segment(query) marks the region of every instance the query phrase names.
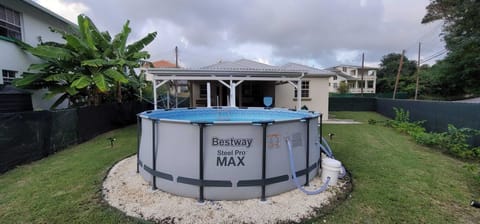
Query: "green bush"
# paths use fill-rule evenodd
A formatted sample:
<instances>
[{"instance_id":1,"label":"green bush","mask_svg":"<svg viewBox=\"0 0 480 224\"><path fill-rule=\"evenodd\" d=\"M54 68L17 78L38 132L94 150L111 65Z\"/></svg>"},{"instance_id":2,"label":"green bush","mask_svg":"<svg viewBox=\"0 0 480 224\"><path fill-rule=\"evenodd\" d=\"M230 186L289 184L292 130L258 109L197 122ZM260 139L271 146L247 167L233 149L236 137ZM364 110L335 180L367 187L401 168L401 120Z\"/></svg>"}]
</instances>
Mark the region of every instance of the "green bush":
<instances>
[{"instance_id":1,"label":"green bush","mask_svg":"<svg viewBox=\"0 0 480 224\"><path fill-rule=\"evenodd\" d=\"M435 146L439 144L437 143L441 141L441 134L439 133L428 133L424 132L422 133L417 133L416 135L412 135L416 142L420 144L430 146Z\"/></svg>"},{"instance_id":2,"label":"green bush","mask_svg":"<svg viewBox=\"0 0 480 224\"><path fill-rule=\"evenodd\" d=\"M479 148L473 148L466 142L472 137L480 134L480 131L474 129L466 128L457 128L453 125L449 124L447 132L441 133L442 136L440 144L442 144L441 147L444 147L448 151L463 158L480 158Z\"/></svg>"},{"instance_id":3,"label":"green bush","mask_svg":"<svg viewBox=\"0 0 480 224\"><path fill-rule=\"evenodd\" d=\"M405 133L413 137L416 142L420 144L434 147L458 157L466 159L480 159L480 147L473 147L468 144L468 140L474 136L480 135L480 131L469 128L457 128L453 125L449 123L447 132L438 133L428 132L427 133L423 125L425 121L410 122L410 116L409 111L406 111L402 108L398 108L394 107L395 116L394 120L388 120L384 122L385 126L393 128L400 132ZM369 124L376 124L378 121L369 121Z\"/></svg>"},{"instance_id":4,"label":"green bush","mask_svg":"<svg viewBox=\"0 0 480 224\"><path fill-rule=\"evenodd\" d=\"M410 118L408 117L410 116L409 111L404 110L403 108L399 108L393 107L393 109L395 113L395 118L394 120L398 122L402 122L404 123L409 122Z\"/></svg>"},{"instance_id":5,"label":"green bush","mask_svg":"<svg viewBox=\"0 0 480 224\"><path fill-rule=\"evenodd\" d=\"M391 127L403 133L406 133L413 136L414 135L425 132L425 128L422 126L425 121L421 121L411 122L410 121L409 115L410 117L409 111L406 111L402 108L398 108L394 107L393 109L395 112L395 116L394 120L389 120L385 122L385 126Z\"/></svg>"}]
</instances>

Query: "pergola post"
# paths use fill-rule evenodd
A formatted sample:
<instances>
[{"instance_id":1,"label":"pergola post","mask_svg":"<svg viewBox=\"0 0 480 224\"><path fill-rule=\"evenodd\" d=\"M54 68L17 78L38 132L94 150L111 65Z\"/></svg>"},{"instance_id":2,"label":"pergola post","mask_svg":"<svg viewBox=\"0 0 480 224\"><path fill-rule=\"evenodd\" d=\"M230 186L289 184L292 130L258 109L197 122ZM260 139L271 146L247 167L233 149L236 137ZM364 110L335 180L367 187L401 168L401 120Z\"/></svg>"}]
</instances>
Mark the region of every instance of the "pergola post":
<instances>
[{"instance_id":1,"label":"pergola post","mask_svg":"<svg viewBox=\"0 0 480 224\"><path fill-rule=\"evenodd\" d=\"M296 84L294 82L290 81L287 82L294 87L295 89L296 87L297 103L296 110L301 110L301 88L302 80L300 79L298 79ZM302 76L303 78L303 75Z\"/></svg>"},{"instance_id":2,"label":"pergola post","mask_svg":"<svg viewBox=\"0 0 480 224\"><path fill-rule=\"evenodd\" d=\"M244 80L241 80L236 83L232 80L230 80L230 84L225 83L223 80L218 80L219 82L225 86L230 89L229 99L230 103L230 107L236 107L236 87L241 84Z\"/></svg>"},{"instance_id":3,"label":"pergola post","mask_svg":"<svg viewBox=\"0 0 480 224\"><path fill-rule=\"evenodd\" d=\"M171 86L172 85L168 84L167 93L167 109L170 109L170 94Z\"/></svg>"},{"instance_id":4,"label":"pergola post","mask_svg":"<svg viewBox=\"0 0 480 224\"><path fill-rule=\"evenodd\" d=\"M153 94L153 98L154 110L157 110L157 88L161 86L170 80L164 80L160 83L157 86L157 81L158 80L154 79L152 81Z\"/></svg>"},{"instance_id":5,"label":"pergola post","mask_svg":"<svg viewBox=\"0 0 480 224\"><path fill-rule=\"evenodd\" d=\"M210 82L207 82L206 86L207 90L207 107L211 107L211 89Z\"/></svg>"},{"instance_id":6,"label":"pergola post","mask_svg":"<svg viewBox=\"0 0 480 224\"><path fill-rule=\"evenodd\" d=\"M153 83L152 87L153 85L153 98L154 110L157 110L157 93L156 88L157 90L156 85L156 81L155 79L151 82Z\"/></svg>"},{"instance_id":7,"label":"pergola post","mask_svg":"<svg viewBox=\"0 0 480 224\"><path fill-rule=\"evenodd\" d=\"M300 78L297 82L297 88L296 86L297 90L297 111L301 110L301 102L302 94L301 96L302 90L301 92L302 81Z\"/></svg>"},{"instance_id":8,"label":"pergola post","mask_svg":"<svg viewBox=\"0 0 480 224\"><path fill-rule=\"evenodd\" d=\"M235 91L236 87L235 83L231 80L230 81L230 88L229 86L230 92L230 105L231 107L235 107L236 105L236 98L235 100L236 96L234 95L236 95Z\"/></svg>"}]
</instances>

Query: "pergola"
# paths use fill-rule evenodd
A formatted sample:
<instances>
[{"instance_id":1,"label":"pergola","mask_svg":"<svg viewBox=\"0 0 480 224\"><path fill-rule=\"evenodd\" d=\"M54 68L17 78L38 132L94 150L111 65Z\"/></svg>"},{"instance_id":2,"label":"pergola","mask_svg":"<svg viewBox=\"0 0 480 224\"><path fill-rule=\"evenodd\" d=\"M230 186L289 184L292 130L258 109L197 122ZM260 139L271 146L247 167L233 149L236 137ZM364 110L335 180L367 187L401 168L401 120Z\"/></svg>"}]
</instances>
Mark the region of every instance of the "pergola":
<instances>
[{"instance_id":1,"label":"pergola","mask_svg":"<svg viewBox=\"0 0 480 224\"><path fill-rule=\"evenodd\" d=\"M211 101L210 97L211 93L210 85L210 81L217 81L228 88L230 89L229 104L230 107L236 107L236 87L245 81L270 81L287 82L295 88L297 92L297 96L301 96L301 80L307 73L303 71L297 71L282 69L210 69L212 68L196 69L168 68L149 68L147 69L143 69L146 73L147 79L153 83L154 107L155 111L157 108L157 88L170 81L184 80L189 81L207 81L207 107L211 107ZM301 106L301 97L298 97L297 104L297 110L300 110Z\"/></svg>"}]
</instances>

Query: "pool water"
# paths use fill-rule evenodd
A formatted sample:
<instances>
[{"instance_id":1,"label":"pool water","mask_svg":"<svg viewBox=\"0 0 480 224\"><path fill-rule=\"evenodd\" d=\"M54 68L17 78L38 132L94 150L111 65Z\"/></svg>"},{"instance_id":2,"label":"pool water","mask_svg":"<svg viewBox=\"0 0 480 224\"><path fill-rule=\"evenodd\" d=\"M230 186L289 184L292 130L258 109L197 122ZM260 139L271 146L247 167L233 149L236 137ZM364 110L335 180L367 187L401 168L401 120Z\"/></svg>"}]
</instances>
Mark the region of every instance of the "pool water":
<instances>
[{"instance_id":1,"label":"pool water","mask_svg":"<svg viewBox=\"0 0 480 224\"><path fill-rule=\"evenodd\" d=\"M181 121L187 121L193 123L198 123L202 122L209 123L251 122L256 123L254 122L276 121L274 122L283 121L295 120L299 119L308 118L319 116L316 113L303 110L304 111L293 111L286 109L278 109L278 108L266 110L262 108L256 109L251 108L247 109L232 108L224 109L226 108L218 109L213 108L191 109L182 108L176 109L162 111L159 113L154 112L142 114L152 119L162 120L163 119Z\"/></svg>"}]
</instances>

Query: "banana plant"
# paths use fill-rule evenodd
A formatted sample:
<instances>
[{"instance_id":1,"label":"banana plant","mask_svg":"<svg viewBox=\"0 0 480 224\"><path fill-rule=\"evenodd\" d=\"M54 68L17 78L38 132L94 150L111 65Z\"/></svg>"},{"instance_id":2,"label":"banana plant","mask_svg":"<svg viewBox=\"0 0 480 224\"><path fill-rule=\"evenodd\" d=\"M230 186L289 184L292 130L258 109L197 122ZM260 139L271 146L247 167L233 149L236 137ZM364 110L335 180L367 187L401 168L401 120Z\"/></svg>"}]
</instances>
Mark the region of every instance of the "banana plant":
<instances>
[{"instance_id":1,"label":"banana plant","mask_svg":"<svg viewBox=\"0 0 480 224\"><path fill-rule=\"evenodd\" d=\"M78 15L78 26L71 32L52 29L52 31L60 34L64 40L64 43L46 42L34 47L18 40L16 44L31 54L41 59L41 63L30 65L28 72L23 73L23 77L13 81L16 86L26 88L45 88L49 90L45 97L51 97L60 94L59 98L51 107L55 108L65 100L70 101L70 106L92 105L98 105L106 95L115 95L111 89L116 86L119 90L121 85L129 82L130 71L139 66L141 60L149 58L148 52L141 50L154 40L157 32L150 33L141 39L127 46L127 40L130 33L129 20L125 24L121 32L112 39L108 32L100 32L93 22L86 15ZM121 102L121 94L116 93L117 101Z\"/></svg>"}]
</instances>

